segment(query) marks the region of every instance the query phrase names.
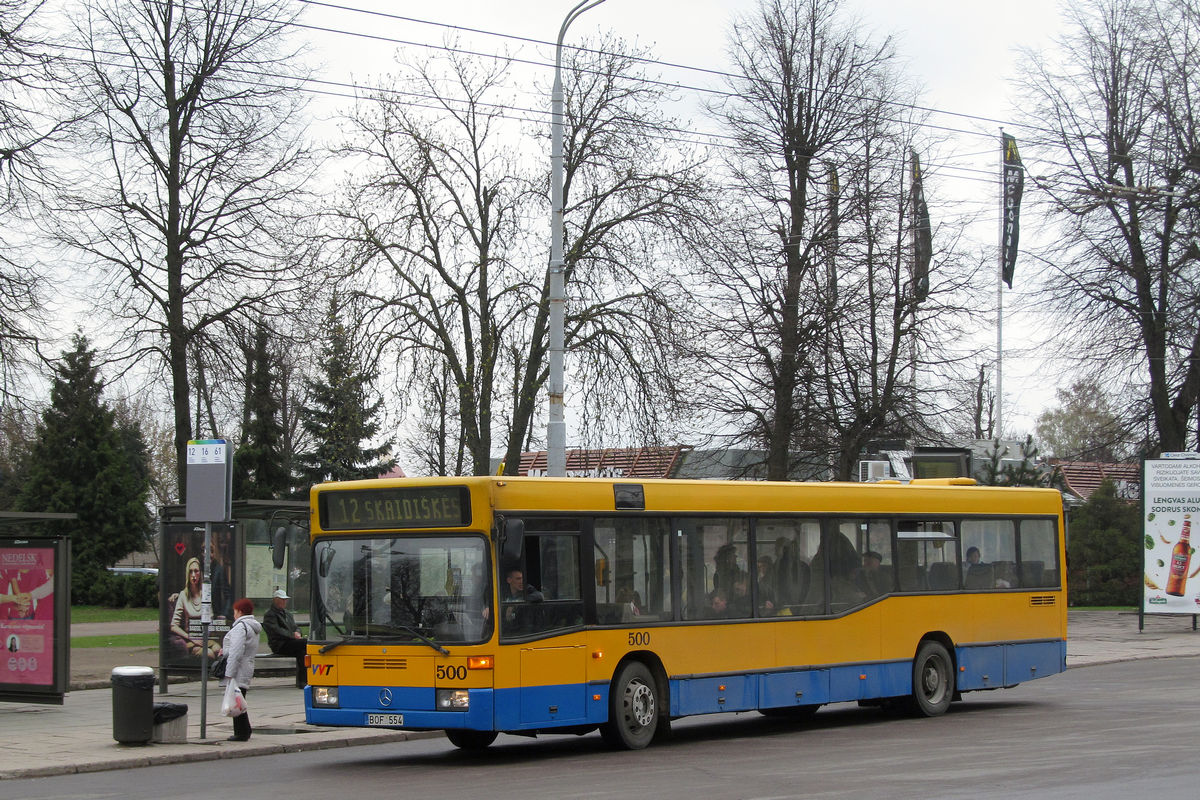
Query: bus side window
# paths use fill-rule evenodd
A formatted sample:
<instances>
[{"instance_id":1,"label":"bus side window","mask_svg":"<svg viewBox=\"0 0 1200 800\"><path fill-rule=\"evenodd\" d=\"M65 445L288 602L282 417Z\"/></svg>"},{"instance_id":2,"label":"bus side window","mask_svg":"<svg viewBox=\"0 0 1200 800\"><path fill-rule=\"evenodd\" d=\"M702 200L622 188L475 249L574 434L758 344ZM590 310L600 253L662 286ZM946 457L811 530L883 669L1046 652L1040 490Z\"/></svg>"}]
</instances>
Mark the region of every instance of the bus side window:
<instances>
[{"instance_id":1,"label":"bus side window","mask_svg":"<svg viewBox=\"0 0 1200 800\"><path fill-rule=\"evenodd\" d=\"M1009 588L1016 585L1011 569L1016 557L1016 530L1014 522L1006 519L978 520L963 520L961 527L962 550L964 554L963 572L964 588L971 590L980 590L996 588Z\"/></svg>"},{"instance_id":2,"label":"bus side window","mask_svg":"<svg viewBox=\"0 0 1200 800\"><path fill-rule=\"evenodd\" d=\"M684 619L709 619L748 618L752 615L750 591L750 573L748 561L749 519L734 518L682 518L675 521L682 547L684 568L683 585L687 600L684 612Z\"/></svg>"},{"instance_id":3,"label":"bus side window","mask_svg":"<svg viewBox=\"0 0 1200 800\"><path fill-rule=\"evenodd\" d=\"M1059 588L1055 526L1053 520L1027 520L1021 522L1019 543L1020 549L1019 574L1021 588Z\"/></svg>"},{"instance_id":4,"label":"bus side window","mask_svg":"<svg viewBox=\"0 0 1200 800\"><path fill-rule=\"evenodd\" d=\"M958 542L955 522L946 520L928 520L900 519L897 525L897 565L900 591L948 590L958 587Z\"/></svg>"},{"instance_id":5,"label":"bus side window","mask_svg":"<svg viewBox=\"0 0 1200 800\"><path fill-rule=\"evenodd\" d=\"M829 556L824 560L829 586L830 612L835 614L865 602L865 594L855 585L855 577L861 570L861 556L855 544L865 534L866 522L842 520L833 522L823 542Z\"/></svg>"},{"instance_id":6,"label":"bus side window","mask_svg":"<svg viewBox=\"0 0 1200 800\"><path fill-rule=\"evenodd\" d=\"M596 624L637 623L672 618L668 520L664 518L599 518L594 521L594 545Z\"/></svg>"}]
</instances>

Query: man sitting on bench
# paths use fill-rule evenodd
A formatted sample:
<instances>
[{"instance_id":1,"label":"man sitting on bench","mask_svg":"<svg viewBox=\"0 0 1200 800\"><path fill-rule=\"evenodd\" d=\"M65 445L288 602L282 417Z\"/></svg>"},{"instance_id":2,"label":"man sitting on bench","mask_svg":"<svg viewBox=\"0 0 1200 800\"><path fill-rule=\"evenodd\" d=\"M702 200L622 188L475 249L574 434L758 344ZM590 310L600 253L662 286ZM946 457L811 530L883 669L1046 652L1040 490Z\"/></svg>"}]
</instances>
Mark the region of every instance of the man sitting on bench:
<instances>
[{"instance_id":1,"label":"man sitting on bench","mask_svg":"<svg viewBox=\"0 0 1200 800\"><path fill-rule=\"evenodd\" d=\"M273 596L272 607L265 612L262 623L267 635L269 646L274 654L296 657L296 688L303 688L307 684L304 661L307 641L301 633L292 615L286 608L289 597L283 589L275 589Z\"/></svg>"}]
</instances>

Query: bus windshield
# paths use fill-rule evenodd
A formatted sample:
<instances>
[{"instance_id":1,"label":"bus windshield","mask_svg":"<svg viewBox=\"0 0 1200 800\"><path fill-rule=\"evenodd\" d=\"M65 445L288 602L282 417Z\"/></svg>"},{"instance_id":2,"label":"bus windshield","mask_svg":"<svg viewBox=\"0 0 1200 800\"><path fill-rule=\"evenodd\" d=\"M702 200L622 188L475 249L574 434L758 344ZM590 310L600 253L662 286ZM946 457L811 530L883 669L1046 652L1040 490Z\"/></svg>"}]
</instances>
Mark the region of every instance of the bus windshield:
<instances>
[{"instance_id":1,"label":"bus windshield","mask_svg":"<svg viewBox=\"0 0 1200 800\"><path fill-rule=\"evenodd\" d=\"M479 643L489 638L494 617L491 611L487 544L481 536L371 536L318 539L314 547L316 594L311 623L310 642L377 642L441 644Z\"/></svg>"}]
</instances>

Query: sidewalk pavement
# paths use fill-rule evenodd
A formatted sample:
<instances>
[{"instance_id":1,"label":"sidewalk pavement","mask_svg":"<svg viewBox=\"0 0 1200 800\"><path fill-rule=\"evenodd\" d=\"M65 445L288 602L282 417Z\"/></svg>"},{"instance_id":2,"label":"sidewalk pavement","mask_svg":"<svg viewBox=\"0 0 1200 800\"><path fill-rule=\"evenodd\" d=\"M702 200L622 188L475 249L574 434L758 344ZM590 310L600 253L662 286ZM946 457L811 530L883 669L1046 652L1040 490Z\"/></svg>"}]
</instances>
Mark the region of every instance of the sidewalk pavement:
<instances>
[{"instance_id":1,"label":"sidewalk pavement","mask_svg":"<svg viewBox=\"0 0 1200 800\"><path fill-rule=\"evenodd\" d=\"M8 732L0 752L0 779L90 772L175 763L323 749L441 736L440 732L407 732L375 729L318 727L305 724L302 692L294 687L293 677L255 679L248 697L254 733L249 742L226 742L232 731L231 721L220 714L221 691L215 681L208 682L205 739L201 739L200 682L171 684L166 695L155 692L155 701L187 703L187 742L125 746L113 741L112 687L83 689L73 687L61 707L0 702L0 728ZM1192 617L1146 617L1145 631L1139 632L1136 612L1075 610L1069 611L1068 668L1139 659L1200 655L1200 631L1192 631Z\"/></svg>"}]
</instances>

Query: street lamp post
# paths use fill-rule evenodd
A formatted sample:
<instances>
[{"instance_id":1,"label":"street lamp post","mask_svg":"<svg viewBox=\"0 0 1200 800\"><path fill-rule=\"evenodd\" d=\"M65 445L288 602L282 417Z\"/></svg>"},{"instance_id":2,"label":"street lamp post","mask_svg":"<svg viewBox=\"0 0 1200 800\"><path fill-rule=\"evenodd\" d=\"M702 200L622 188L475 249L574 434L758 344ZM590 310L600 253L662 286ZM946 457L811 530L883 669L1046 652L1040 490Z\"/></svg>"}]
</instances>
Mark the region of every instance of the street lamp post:
<instances>
[{"instance_id":1,"label":"street lamp post","mask_svg":"<svg viewBox=\"0 0 1200 800\"><path fill-rule=\"evenodd\" d=\"M549 366L549 417L547 433L547 475L560 477L566 474L566 446L564 403L565 384L564 369L565 335L564 327L565 293L565 278L563 214L563 92L561 76L562 46L567 29L580 15L606 0L581 0L566 16L560 28L556 46L555 74L552 92L552 215L551 248L549 266L549 319L550 325Z\"/></svg>"}]
</instances>

